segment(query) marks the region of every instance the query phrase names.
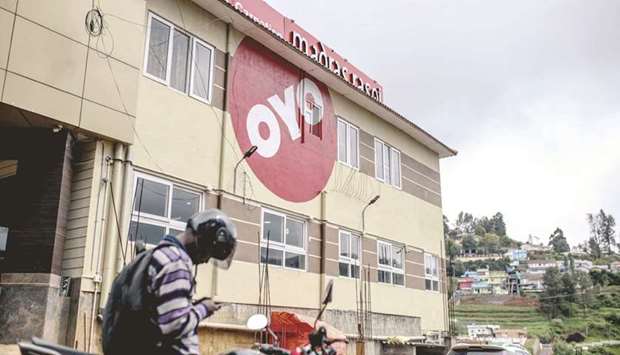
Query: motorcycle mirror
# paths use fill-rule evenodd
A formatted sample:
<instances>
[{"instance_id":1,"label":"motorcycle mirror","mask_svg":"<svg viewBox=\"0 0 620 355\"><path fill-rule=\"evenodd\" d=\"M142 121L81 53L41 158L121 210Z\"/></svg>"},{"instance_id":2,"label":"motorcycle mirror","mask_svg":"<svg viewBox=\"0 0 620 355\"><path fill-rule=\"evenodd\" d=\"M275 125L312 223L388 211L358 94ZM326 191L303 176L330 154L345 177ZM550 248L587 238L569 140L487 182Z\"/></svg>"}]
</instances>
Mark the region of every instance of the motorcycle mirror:
<instances>
[{"instance_id":1,"label":"motorcycle mirror","mask_svg":"<svg viewBox=\"0 0 620 355\"><path fill-rule=\"evenodd\" d=\"M326 287L326 288L323 295L322 304L325 305L326 305L332 302L333 290L333 280L330 280Z\"/></svg>"},{"instance_id":2,"label":"motorcycle mirror","mask_svg":"<svg viewBox=\"0 0 620 355\"><path fill-rule=\"evenodd\" d=\"M254 331L258 331L264 329L268 324L268 320L266 316L262 314L254 314L247 320L246 325L247 328Z\"/></svg>"}]
</instances>

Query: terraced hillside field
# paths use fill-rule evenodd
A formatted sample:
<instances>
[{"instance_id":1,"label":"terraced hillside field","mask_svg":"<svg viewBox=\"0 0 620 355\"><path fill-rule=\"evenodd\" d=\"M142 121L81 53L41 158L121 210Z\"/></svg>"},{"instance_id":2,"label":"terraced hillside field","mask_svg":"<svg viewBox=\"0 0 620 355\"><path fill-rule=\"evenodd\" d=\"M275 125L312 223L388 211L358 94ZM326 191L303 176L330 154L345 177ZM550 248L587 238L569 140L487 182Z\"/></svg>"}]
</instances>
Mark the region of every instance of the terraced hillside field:
<instances>
[{"instance_id":1,"label":"terraced hillside field","mask_svg":"<svg viewBox=\"0 0 620 355\"><path fill-rule=\"evenodd\" d=\"M540 334L549 327L549 321L532 306L514 306L492 305L464 304L455 306L455 317L457 324L457 328L461 332L466 331L466 326L473 323L480 324L496 324L501 326L501 328L526 328L530 334Z\"/></svg>"}]
</instances>

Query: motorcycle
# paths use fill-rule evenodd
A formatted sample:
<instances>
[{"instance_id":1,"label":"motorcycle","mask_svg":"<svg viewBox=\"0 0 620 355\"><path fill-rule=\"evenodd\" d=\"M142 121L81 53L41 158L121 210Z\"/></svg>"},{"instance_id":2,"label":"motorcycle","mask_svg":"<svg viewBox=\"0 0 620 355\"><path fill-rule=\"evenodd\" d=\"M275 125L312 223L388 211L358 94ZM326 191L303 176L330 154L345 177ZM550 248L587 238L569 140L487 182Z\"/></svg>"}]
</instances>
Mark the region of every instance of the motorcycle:
<instances>
[{"instance_id":1,"label":"motorcycle","mask_svg":"<svg viewBox=\"0 0 620 355\"><path fill-rule=\"evenodd\" d=\"M309 343L291 352L278 346L278 339L275 333L270 329L266 315L256 314L250 317L246 323L246 327L250 330L257 331L266 331L274 341L274 344L257 344L251 349L241 349L230 351L224 355L255 355L259 354L272 355L336 355L336 351L331 346L334 341L328 340L326 327L317 327L318 322L325 310L328 304L332 302L333 290L333 281L330 280L323 295L322 302L322 306L314 323L314 331L308 335ZM20 342L18 345L22 355L95 355L95 354L78 351L72 348L52 343L39 338L33 337L31 343Z\"/></svg>"},{"instance_id":2,"label":"motorcycle","mask_svg":"<svg viewBox=\"0 0 620 355\"><path fill-rule=\"evenodd\" d=\"M278 346L278 339L269 326L267 317L261 314L257 314L250 317L246 323L246 327L251 330L258 331L266 331L274 341L275 345L269 344L256 344L253 350L247 349L235 350L225 355L253 355L257 354L276 355L336 355L337 352L331 346L334 342L342 340L332 341L328 339L326 327L317 327L318 322L325 310L328 304L332 303L333 291L333 281L330 280L323 295L321 308L316 318L313 326L314 330L308 336L309 343L291 352Z\"/></svg>"}]
</instances>

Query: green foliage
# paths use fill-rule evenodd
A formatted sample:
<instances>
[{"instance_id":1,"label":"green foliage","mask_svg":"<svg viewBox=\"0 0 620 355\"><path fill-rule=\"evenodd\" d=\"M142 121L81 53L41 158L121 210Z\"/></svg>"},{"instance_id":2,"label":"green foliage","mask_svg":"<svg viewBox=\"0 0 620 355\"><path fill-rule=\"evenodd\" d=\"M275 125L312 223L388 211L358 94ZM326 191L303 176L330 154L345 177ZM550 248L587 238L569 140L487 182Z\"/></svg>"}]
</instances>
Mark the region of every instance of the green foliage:
<instances>
[{"instance_id":1,"label":"green foliage","mask_svg":"<svg viewBox=\"0 0 620 355\"><path fill-rule=\"evenodd\" d=\"M587 214L587 220L590 227L590 238L588 242L590 253L594 258L599 258L604 254L611 255L615 246L615 220L613 216L607 214L601 209L597 215Z\"/></svg>"},{"instance_id":2,"label":"green foliage","mask_svg":"<svg viewBox=\"0 0 620 355\"><path fill-rule=\"evenodd\" d=\"M599 271L597 270L590 271L590 276L594 285L601 286L608 286L606 285L615 286L620 286L620 273L614 273L604 270Z\"/></svg>"},{"instance_id":3,"label":"green foliage","mask_svg":"<svg viewBox=\"0 0 620 355\"><path fill-rule=\"evenodd\" d=\"M462 246L463 250L476 250L478 246L478 243L476 239L473 235L467 235L463 238L462 242Z\"/></svg>"},{"instance_id":4,"label":"green foliage","mask_svg":"<svg viewBox=\"0 0 620 355\"><path fill-rule=\"evenodd\" d=\"M545 288L540 301L540 309L542 313L546 315L551 319L558 317L560 314L560 306L563 301L561 295L563 287L562 282L562 278L559 269L554 267L546 270L546 271L543 277L543 281Z\"/></svg>"},{"instance_id":5,"label":"green foliage","mask_svg":"<svg viewBox=\"0 0 620 355\"><path fill-rule=\"evenodd\" d=\"M496 260L483 260L467 261L463 263L464 268L463 272L466 270L474 270L482 268L488 268L492 271L505 271L509 265L511 261L507 258L503 258Z\"/></svg>"},{"instance_id":6,"label":"green foliage","mask_svg":"<svg viewBox=\"0 0 620 355\"><path fill-rule=\"evenodd\" d=\"M554 343L553 350L554 355L576 355L577 353L576 349L571 345L566 343L563 341L558 341Z\"/></svg>"},{"instance_id":7,"label":"green foliage","mask_svg":"<svg viewBox=\"0 0 620 355\"><path fill-rule=\"evenodd\" d=\"M483 235L485 236L480 237L478 244L479 244L479 248L483 249L486 254L494 254L500 252L499 237L495 234L491 233L487 233Z\"/></svg>"},{"instance_id":8,"label":"green foliage","mask_svg":"<svg viewBox=\"0 0 620 355\"><path fill-rule=\"evenodd\" d=\"M552 247L553 251L557 253L561 253L570 251L570 247L566 239L562 230L558 227L550 236L548 245Z\"/></svg>"}]
</instances>

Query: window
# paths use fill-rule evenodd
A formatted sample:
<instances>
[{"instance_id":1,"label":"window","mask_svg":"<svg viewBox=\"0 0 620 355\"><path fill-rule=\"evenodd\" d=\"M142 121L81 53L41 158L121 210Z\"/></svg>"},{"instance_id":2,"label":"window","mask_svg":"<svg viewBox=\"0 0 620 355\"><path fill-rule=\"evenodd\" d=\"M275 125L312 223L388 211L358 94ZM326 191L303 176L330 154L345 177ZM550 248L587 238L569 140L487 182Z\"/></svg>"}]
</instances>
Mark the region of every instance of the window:
<instances>
[{"instance_id":1,"label":"window","mask_svg":"<svg viewBox=\"0 0 620 355\"><path fill-rule=\"evenodd\" d=\"M211 96L211 84L210 86L212 72L213 48L205 43L201 41L194 39L192 72L191 76L192 80L191 87L191 95L206 102L210 102Z\"/></svg>"},{"instance_id":2,"label":"window","mask_svg":"<svg viewBox=\"0 0 620 355\"><path fill-rule=\"evenodd\" d=\"M8 178L9 177L14 176L17 174L18 162L17 160L0 160L0 179Z\"/></svg>"},{"instance_id":3,"label":"window","mask_svg":"<svg viewBox=\"0 0 620 355\"><path fill-rule=\"evenodd\" d=\"M400 152L394 148L387 145L380 140L375 138L375 171L377 179L378 179L399 188L401 187L401 175Z\"/></svg>"},{"instance_id":4,"label":"window","mask_svg":"<svg viewBox=\"0 0 620 355\"><path fill-rule=\"evenodd\" d=\"M189 35L169 22L150 13L149 15L147 42L144 68L146 75L183 93L188 93L193 97L206 102L210 102L211 96L211 84L214 49L202 41Z\"/></svg>"},{"instance_id":5,"label":"window","mask_svg":"<svg viewBox=\"0 0 620 355\"><path fill-rule=\"evenodd\" d=\"M322 113L322 107L317 104L311 100L307 100L306 103L304 115L306 117L311 117L310 133L315 136L322 138L322 121L319 121L321 117Z\"/></svg>"},{"instance_id":6,"label":"window","mask_svg":"<svg viewBox=\"0 0 620 355\"><path fill-rule=\"evenodd\" d=\"M390 283L403 286L404 284L404 246L396 245L390 243L379 241L377 245L378 257L378 281L384 283Z\"/></svg>"},{"instance_id":7,"label":"window","mask_svg":"<svg viewBox=\"0 0 620 355\"><path fill-rule=\"evenodd\" d=\"M263 214L261 246L261 263L267 263L288 268L306 270L306 230L305 222L273 211L264 210Z\"/></svg>"},{"instance_id":8,"label":"window","mask_svg":"<svg viewBox=\"0 0 620 355\"><path fill-rule=\"evenodd\" d=\"M9 228L4 226L0 226L0 255L2 255L5 251L6 253L6 247L8 239Z\"/></svg>"},{"instance_id":9,"label":"window","mask_svg":"<svg viewBox=\"0 0 620 355\"><path fill-rule=\"evenodd\" d=\"M438 259L436 256L429 254L425 254L425 289L427 290L438 291L439 289Z\"/></svg>"},{"instance_id":10,"label":"window","mask_svg":"<svg viewBox=\"0 0 620 355\"><path fill-rule=\"evenodd\" d=\"M186 188L158 178L136 173L134 200L129 234L132 241L139 240L143 241L147 244L157 244L165 234L178 234L185 230L187 221L191 216L200 210L202 199L201 193Z\"/></svg>"},{"instance_id":11,"label":"window","mask_svg":"<svg viewBox=\"0 0 620 355\"><path fill-rule=\"evenodd\" d=\"M337 126L338 150L338 160L353 168L359 168L359 146L358 139L359 135L358 128L341 119L338 119Z\"/></svg>"},{"instance_id":12,"label":"window","mask_svg":"<svg viewBox=\"0 0 620 355\"><path fill-rule=\"evenodd\" d=\"M339 231L339 272L340 276L355 278L359 278L360 268L361 242L359 236L354 235L347 231Z\"/></svg>"}]
</instances>

